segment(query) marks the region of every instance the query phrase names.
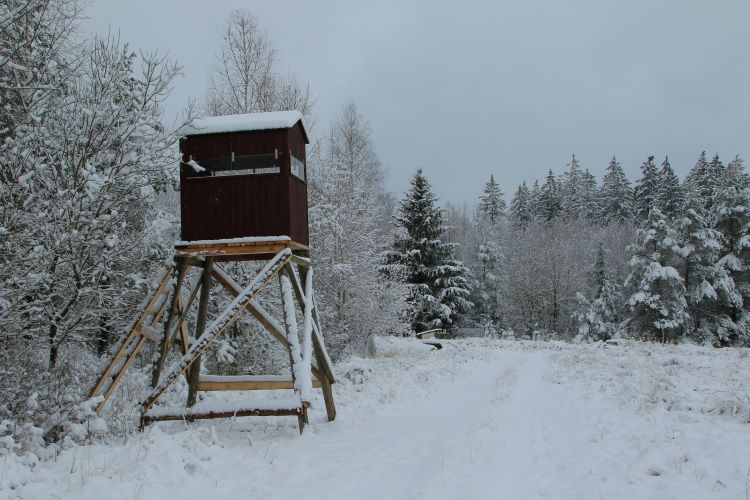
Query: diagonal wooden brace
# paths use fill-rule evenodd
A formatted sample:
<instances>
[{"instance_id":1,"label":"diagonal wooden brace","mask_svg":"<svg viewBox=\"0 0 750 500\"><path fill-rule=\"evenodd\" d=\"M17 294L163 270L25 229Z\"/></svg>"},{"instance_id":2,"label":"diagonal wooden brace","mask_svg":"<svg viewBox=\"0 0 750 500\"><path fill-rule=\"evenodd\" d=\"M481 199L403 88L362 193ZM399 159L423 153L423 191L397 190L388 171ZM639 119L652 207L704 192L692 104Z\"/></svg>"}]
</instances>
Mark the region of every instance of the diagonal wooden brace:
<instances>
[{"instance_id":1,"label":"diagonal wooden brace","mask_svg":"<svg viewBox=\"0 0 750 500\"><path fill-rule=\"evenodd\" d=\"M289 260L291 255L291 250L285 249L274 256L249 284L206 329L202 336L194 343L180 361L158 386L154 388L142 405L143 414L154 404L161 394L177 380L208 347L228 325L232 323L242 312L247 304L272 280Z\"/></svg>"}]
</instances>

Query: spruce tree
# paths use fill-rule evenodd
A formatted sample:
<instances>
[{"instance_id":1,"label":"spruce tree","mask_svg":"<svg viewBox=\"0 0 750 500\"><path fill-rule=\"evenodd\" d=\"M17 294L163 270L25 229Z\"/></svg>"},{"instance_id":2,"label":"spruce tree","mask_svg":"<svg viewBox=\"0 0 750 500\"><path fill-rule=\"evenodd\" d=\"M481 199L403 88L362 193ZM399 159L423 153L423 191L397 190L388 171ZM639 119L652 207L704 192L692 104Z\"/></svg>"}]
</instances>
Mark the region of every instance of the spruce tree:
<instances>
[{"instance_id":1,"label":"spruce tree","mask_svg":"<svg viewBox=\"0 0 750 500\"><path fill-rule=\"evenodd\" d=\"M600 242L598 247L596 263L594 272L596 292L596 298L599 298L601 295L607 278L606 273L606 268L603 244Z\"/></svg>"},{"instance_id":2,"label":"spruce tree","mask_svg":"<svg viewBox=\"0 0 750 500\"><path fill-rule=\"evenodd\" d=\"M504 194L500 189L499 185L494 179L494 175L491 175L490 179L485 185L483 193L480 197L480 202L478 208L480 219L488 223L492 226L496 226L505 215L506 209L506 203L503 198Z\"/></svg>"},{"instance_id":3,"label":"spruce tree","mask_svg":"<svg viewBox=\"0 0 750 500\"><path fill-rule=\"evenodd\" d=\"M598 201L600 213L599 221L605 225L612 224L621 224L626 222L630 222L634 219L633 192L630 183L616 158L614 156L609 164L607 171L603 178L601 190L599 190Z\"/></svg>"},{"instance_id":4,"label":"spruce tree","mask_svg":"<svg viewBox=\"0 0 750 500\"><path fill-rule=\"evenodd\" d=\"M541 188L538 180L535 180L531 191L530 202L530 206L534 221L540 221L545 220L544 211Z\"/></svg>"},{"instance_id":5,"label":"spruce tree","mask_svg":"<svg viewBox=\"0 0 750 500\"><path fill-rule=\"evenodd\" d=\"M477 263L479 267L475 283L473 299L475 311L480 318L483 326L488 321L492 321L494 327L503 327L500 306L500 289L502 276L500 275L501 253L499 244L493 240L487 240L479 245L479 249L477 257Z\"/></svg>"},{"instance_id":6,"label":"spruce tree","mask_svg":"<svg viewBox=\"0 0 750 500\"><path fill-rule=\"evenodd\" d=\"M701 201L701 212L710 208L714 190L713 181L710 177L709 169L709 165L706 159L706 153L702 150L696 163L689 172L683 184L684 191L686 198L697 199Z\"/></svg>"},{"instance_id":7,"label":"spruce tree","mask_svg":"<svg viewBox=\"0 0 750 500\"><path fill-rule=\"evenodd\" d=\"M675 222L678 228L680 253L683 260L682 273L685 285L688 310L691 319L688 332L696 341L719 340L728 337L735 328L729 313L742 308L742 299L736 288L733 280L725 268L717 263L721 251L723 238L720 232L711 228L706 218L701 215L700 200L692 200L682 216Z\"/></svg>"},{"instance_id":8,"label":"spruce tree","mask_svg":"<svg viewBox=\"0 0 750 500\"><path fill-rule=\"evenodd\" d=\"M622 308L622 294L621 287L615 283L605 279L601 291L593 301L588 300L581 292L577 293L577 299L580 309L572 315L578 321L578 341L599 340L603 341L620 336L623 329L623 323L620 319L620 312Z\"/></svg>"},{"instance_id":9,"label":"spruce tree","mask_svg":"<svg viewBox=\"0 0 750 500\"><path fill-rule=\"evenodd\" d=\"M586 204L583 192L583 174L579 163L573 153L571 161L568 165L568 170L564 173L562 181L559 187L560 195L560 205L562 216L572 219L583 218L586 214Z\"/></svg>"},{"instance_id":10,"label":"spruce tree","mask_svg":"<svg viewBox=\"0 0 750 500\"><path fill-rule=\"evenodd\" d=\"M492 176L485 186L477 210L477 222L479 245L475 262L479 269L472 285L473 293L470 299L474 304L474 314L484 326L489 320L499 325L500 320L498 303L499 299L499 278L500 252L498 243L500 224L505 215L506 207L502 192Z\"/></svg>"},{"instance_id":11,"label":"spruce tree","mask_svg":"<svg viewBox=\"0 0 750 500\"><path fill-rule=\"evenodd\" d=\"M510 219L514 227L524 229L534 220L531 193L528 188L525 181L523 181L516 191L511 201L510 212Z\"/></svg>"},{"instance_id":12,"label":"spruce tree","mask_svg":"<svg viewBox=\"0 0 750 500\"><path fill-rule=\"evenodd\" d=\"M540 195L540 200L541 220L549 221L560 216L562 211L560 186L551 169L550 169L545 181L541 188Z\"/></svg>"},{"instance_id":13,"label":"spruce tree","mask_svg":"<svg viewBox=\"0 0 750 500\"><path fill-rule=\"evenodd\" d=\"M685 202L679 180L675 174L667 157L665 157L658 175L658 182L656 196L656 206L661 210L663 214L670 218L673 218L681 213Z\"/></svg>"},{"instance_id":14,"label":"spruce tree","mask_svg":"<svg viewBox=\"0 0 750 500\"><path fill-rule=\"evenodd\" d=\"M581 216L591 221L597 220L601 211L599 203L598 190L596 178L587 168L582 175L582 182L581 195L582 205L580 210Z\"/></svg>"},{"instance_id":15,"label":"spruce tree","mask_svg":"<svg viewBox=\"0 0 750 500\"><path fill-rule=\"evenodd\" d=\"M746 188L750 187L750 176L744 171L743 160L737 155L727 166L722 177L720 185L721 189L728 186L733 186L741 188Z\"/></svg>"},{"instance_id":16,"label":"spruce tree","mask_svg":"<svg viewBox=\"0 0 750 500\"><path fill-rule=\"evenodd\" d=\"M594 268L594 285L596 290L594 300L590 300L582 293L577 293L577 298L579 310L572 315L578 321L578 340L606 340L618 336L622 331L621 318L621 312L623 305L621 287L608 279L603 245L600 243Z\"/></svg>"},{"instance_id":17,"label":"spruce tree","mask_svg":"<svg viewBox=\"0 0 750 500\"><path fill-rule=\"evenodd\" d=\"M718 154L715 154L708 166L707 171L707 179L706 179L709 191L708 204L707 208L710 210L712 206L716 203L716 199L722 186L722 180L726 174L726 168L720 160Z\"/></svg>"},{"instance_id":18,"label":"spruce tree","mask_svg":"<svg viewBox=\"0 0 750 500\"><path fill-rule=\"evenodd\" d=\"M654 156L649 156L647 160L641 166L642 177L637 182L635 188L635 203L636 215L640 220L646 220L651 209L657 207L657 202L659 178L658 170L654 163Z\"/></svg>"},{"instance_id":19,"label":"spruce tree","mask_svg":"<svg viewBox=\"0 0 750 500\"><path fill-rule=\"evenodd\" d=\"M386 253L382 272L387 276L398 279L409 287L408 308L406 313L414 331L418 332L428 329L440 327L446 328L453 324L460 314L469 310L473 306L469 300L468 269L453 257L454 244L443 242L445 232L443 211L437 206L437 200L422 169L418 169L411 182L411 186L400 205L396 223L399 229L394 239L392 250Z\"/></svg>"},{"instance_id":20,"label":"spruce tree","mask_svg":"<svg viewBox=\"0 0 750 500\"><path fill-rule=\"evenodd\" d=\"M716 193L716 202L711 211L714 222L714 228L722 234L722 244L718 263L732 279L734 285L742 300L739 308L736 304L725 311L737 327L724 332L719 332L719 339L722 344L727 345L740 341L747 342L750 338L748 311L750 303L750 191L739 186L725 185Z\"/></svg>"},{"instance_id":21,"label":"spruce tree","mask_svg":"<svg viewBox=\"0 0 750 500\"><path fill-rule=\"evenodd\" d=\"M650 211L644 226L637 231L637 241L628 248L634 254L630 262L631 271L625 282L630 291L628 302L631 311L633 323L645 336L664 342L668 340L675 340L683 325L688 318L683 279L675 267L680 265L680 258L677 252L675 231L668 223L665 216L655 207Z\"/></svg>"}]
</instances>

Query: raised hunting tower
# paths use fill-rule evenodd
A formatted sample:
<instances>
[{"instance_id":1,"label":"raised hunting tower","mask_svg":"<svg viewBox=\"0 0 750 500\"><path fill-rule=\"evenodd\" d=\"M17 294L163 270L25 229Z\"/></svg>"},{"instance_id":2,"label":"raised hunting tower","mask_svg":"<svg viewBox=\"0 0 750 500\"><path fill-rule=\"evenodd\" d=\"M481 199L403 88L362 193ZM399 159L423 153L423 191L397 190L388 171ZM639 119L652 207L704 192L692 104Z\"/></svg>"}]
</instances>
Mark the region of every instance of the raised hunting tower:
<instances>
[{"instance_id":1,"label":"raised hunting tower","mask_svg":"<svg viewBox=\"0 0 750 500\"><path fill-rule=\"evenodd\" d=\"M175 244L174 265L168 265L159 279L155 280L143 310L110 354L110 358L91 392L91 397L102 396L99 412L147 340L159 342L159 354L152 370L152 392L142 403L142 424L160 420L189 420L243 416L297 416L300 432L306 422L312 388L321 388L329 421L336 415L331 386L335 377L326 351L313 293L308 224L305 145L309 142L300 114L297 110L212 117L195 120L181 130L180 153L181 240ZM242 314L249 314L289 352L290 375L252 374L229 376L203 374L201 356L215 339ZM244 398L232 407L200 394L205 392L286 390L284 396L268 399ZM247 283L240 284L222 266L223 261L267 261ZM187 404L180 408L159 403L159 398L183 376L187 382ZM278 319L256 299L276 277L280 286ZM209 318L210 293L214 283L230 297L224 310ZM182 358L168 367L172 347L180 345Z\"/></svg>"},{"instance_id":2,"label":"raised hunting tower","mask_svg":"<svg viewBox=\"0 0 750 500\"><path fill-rule=\"evenodd\" d=\"M179 141L182 160L180 172L181 207L181 238L187 241L285 235L295 242L305 245L309 244L305 146L309 141L299 111L282 111L203 118L194 121L182 131L184 137Z\"/></svg>"}]
</instances>

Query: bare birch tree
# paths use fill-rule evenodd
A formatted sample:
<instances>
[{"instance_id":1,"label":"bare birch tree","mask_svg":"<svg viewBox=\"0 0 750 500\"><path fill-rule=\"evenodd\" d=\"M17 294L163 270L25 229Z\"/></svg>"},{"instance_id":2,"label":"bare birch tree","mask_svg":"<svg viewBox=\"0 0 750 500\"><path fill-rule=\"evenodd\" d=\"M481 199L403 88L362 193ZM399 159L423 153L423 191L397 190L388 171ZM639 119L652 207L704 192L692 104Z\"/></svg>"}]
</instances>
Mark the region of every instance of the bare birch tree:
<instances>
[{"instance_id":1,"label":"bare birch tree","mask_svg":"<svg viewBox=\"0 0 750 500\"><path fill-rule=\"evenodd\" d=\"M220 50L216 58L216 63L209 77L208 90L205 105L205 112L210 115L219 115L284 110L296 109L306 115L311 115L314 101L307 82L302 82L292 73L282 76L279 72L276 51L272 42L251 14L242 10L236 10L231 13L224 29Z\"/></svg>"},{"instance_id":2,"label":"bare birch tree","mask_svg":"<svg viewBox=\"0 0 750 500\"><path fill-rule=\"evenodd\" d=\"M398 313L405 291L398 285L379 280L376 272L379 255L388 239L382 223L384 213L380 205L384 191L384 172L373 145L368 125L354 104L345 105L340 116L332 126L319 154L312 153L310 173L310 208L311 236L316 270L316 286L328 332L329 346L336 355L348 350L362 354L371 335L399 329Z\"/></svg>"}]
</instances>

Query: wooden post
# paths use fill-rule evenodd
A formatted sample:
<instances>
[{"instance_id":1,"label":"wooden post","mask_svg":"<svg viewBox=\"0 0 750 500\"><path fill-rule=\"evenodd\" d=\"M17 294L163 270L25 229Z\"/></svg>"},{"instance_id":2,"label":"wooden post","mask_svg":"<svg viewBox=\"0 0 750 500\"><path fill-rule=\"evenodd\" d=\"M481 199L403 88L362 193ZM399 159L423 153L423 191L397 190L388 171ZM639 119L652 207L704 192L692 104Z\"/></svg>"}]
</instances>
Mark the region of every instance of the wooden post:
<instances>
[{"instance_id":1,"label":"wooden post","mask_svg":"<svg viewBox=\"0 0 750 500\"><path fill-rule=\"evenodd\" d=\"M332 391L332 382L327 368L329 368L322 353L323 348L320 344L314 332L313 333L313 347L317 363L320 368L317 375L320 381L325 403L328 421L335 421L336 411ZM301 281L306 283L308 268L302 263L298 262L297 265ZM314 296L306 298L313 301L313 321L316 328L320 331L319 320L314 302Z\"/></svg>"},{"instance_id":2,"label":"wooden post","mask_svg":"<svg viewBox=\"0 0 750 500\"><path fill-rule=\"evenodd\" d=\"M172 298L168 315L160 348L160 354L152 373L152 387L157 387L165 361L169 351L170 343L169 335L174 317L177 310L178 298L181 292L181 288L184 277L186 271L187 263L184 259L175 257L177 268L177 279L176 284L172 293Z\"/></svg>"},{"instance_id":3,"label":"wooden post","mask_svg":"<svg viewBox=\"0 0 750 500\"><path fill-rule=\"evenodd\" d=\"M205 330L210 292L211 281L212 277L213 257L206 257L202 276L201 277L201 286L199 303L196 322L196 326L195 339L199 339ZM189 389L187 403L187 407L191 407L195 405L197 397L197 393L201 367L201 355L199 354L191 364L188 379L188 385Z\"/></svg>"},{"instance_id":4,"label":"wooden post","mask_svg":"<svg viewBox=\"0 0 750 500\"><path fill-rule=\"evenodd\" d=\"M184 320L184 317L187 312L187 309L184 304L181 295L178 299L178 311L181 319L179 327L180 327L180 334L181 346L183 355L186 354L189 348L189 342L188 335L187 326Z\"/></svg>"},{"instance_id":5,"label":"wooden post","mask_svg":"<svg viewBox=\"0 0 750 500\"><path fill-rule=\"evenodd\" d=\"M284 323L285 334L289 340L291 322L296 322L296 318L291 315L285 314L290 308L294 309L294 299L290 291L285 289L282 282L285 278L291 282L294 277L290 270L292 266L284 266L279 273L279 280ZM302 434L307 419L304 405L308 403L302 400L303 410L298 416L298 425L300 434ZM295 361L292 355L292 351L288 343L287 348L289 356L291 373L293 386L295 386L296 377L295 368Z\"/></svg>"},{"instance_id":6,"label":"wooden post","mask_svg":"<svg viewBox=\"0 0 750 500\"><path fill-rule=\"evenodd\" d=\"M303 413L298 414L298 423L299 433L302 434L305 425L308 421L306 408L303 405L302 412Z\"/></svg>"},{"instance_id":7,"label":"wooden post","mask_svg":"<svg viewBox=\"0 0 750 500\"><path fill-rule=\"evenodd\" d=\"M333 398L332 387L330 382L327 377L323 372L323 376L320 378L321 388L323 393L326 409L328 421L334 421L336 417L336 410Z\"/></svg>"},{"instance_id":8,"label":"wooden post","mask_svg":"<svg viewBox=\"0 0 750 500\"><path fill-rule=\"evenodd\" d=\"M177 322L173 324L168 334L169 342L168 348L171 348L173 340L176 336L178 329L183 337L187 338L187 334L185 321L186 317L190 310L199 290L202 288L202 273L192 285L187 304L183 304L182 298L180 295L178 302L178 317Z\"/></svg>"}]
</instances>

